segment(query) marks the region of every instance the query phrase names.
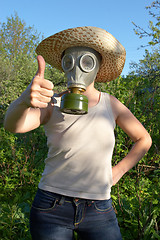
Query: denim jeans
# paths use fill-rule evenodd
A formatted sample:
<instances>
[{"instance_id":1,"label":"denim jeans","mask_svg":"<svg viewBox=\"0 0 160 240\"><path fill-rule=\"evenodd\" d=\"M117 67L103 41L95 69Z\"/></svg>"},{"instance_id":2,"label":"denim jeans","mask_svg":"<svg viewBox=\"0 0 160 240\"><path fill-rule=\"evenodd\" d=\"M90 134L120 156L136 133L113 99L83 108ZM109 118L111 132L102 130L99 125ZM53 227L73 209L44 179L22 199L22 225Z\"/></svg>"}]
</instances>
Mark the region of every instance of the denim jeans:
<instances>
[{"instance_id":1,"label":"denim jeans","mask_svg":"<svg viewBox=\"0 0 160 240\"><path fill-rule=\"evenodd\" d=\"M90 200L68 197L46 191L38 189L37 193L33 202L30 215L30 229L33 240L74 240L74 231L76 231L79 236L81 240L122 240L120 231L115 213L112 206L112 200Z\"/></svg>"}]
</instances>

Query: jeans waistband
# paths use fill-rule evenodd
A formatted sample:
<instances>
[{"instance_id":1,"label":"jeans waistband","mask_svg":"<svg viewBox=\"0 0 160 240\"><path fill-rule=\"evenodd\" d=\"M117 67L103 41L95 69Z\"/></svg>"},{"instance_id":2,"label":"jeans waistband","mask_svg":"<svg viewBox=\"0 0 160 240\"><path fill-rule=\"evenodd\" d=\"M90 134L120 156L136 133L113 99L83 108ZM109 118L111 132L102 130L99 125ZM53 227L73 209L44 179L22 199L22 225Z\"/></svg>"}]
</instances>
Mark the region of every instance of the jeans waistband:
<instances>
[{"instance_id":1,"label":"jeans waistband","mask_svg":"<svg viewBox=\"0 0 160 240\"><path fill-rule=\"evenodd\" d=\"M63 195L52 192L51 192L41 189L38 188L38 191L40 191L51 196L55 198L59 201L59 204L63 204L65 202L63 201L68 201L77 203L81 203L83 202L89 204L94 203L94 200L89 199L85 199L81 198L73 197Z\"/></svg>"}]
</instances>

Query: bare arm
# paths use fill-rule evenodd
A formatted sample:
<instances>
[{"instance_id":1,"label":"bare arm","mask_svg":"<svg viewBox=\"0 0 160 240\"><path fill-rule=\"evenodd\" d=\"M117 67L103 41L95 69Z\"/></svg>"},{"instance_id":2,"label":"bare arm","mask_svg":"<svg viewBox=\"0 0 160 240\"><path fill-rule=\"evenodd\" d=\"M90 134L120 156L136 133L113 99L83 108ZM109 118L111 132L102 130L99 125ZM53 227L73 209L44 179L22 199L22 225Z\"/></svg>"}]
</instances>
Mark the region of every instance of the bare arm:
<instances>
[{"instance_id":1,"label":"bare arm","mask_svg":"<svg viewBox=\"0 0 160 240\"><path fill-rule=\"evenodd\" d=\"M115 115L116 122L119 127L125 132L126 132L129 137L133 140L134 144L132 148L127 155L127 156L122 159L117 165L112 168L113 181L113 185L116 184L123 175L137 164L142 157L144 156L151 146L152 142L151 138L147 131L146 130L142 125L134 116L127 107L126 107L120 102L115 98L111 95L111 103L114 115Z\"/></svg>"},{"instance_id":2,"label":"bare arm","mask_svg":"<svg viewBox=\"0 0 160 240\"><path fill-rule=\"evenodd\" d=\"M51 98L53 95L53 86L52 82L49 81L44 79L45 63L44 59L40 56L37 57L38 63L38 69L37 73L33 79L31 83L18 99L13 102L9 107L6 114L4 122L4 126L6 130L17 133L22 133L30 131L38 127L45 122L49 115L49 111L50 107L49 103L51 102Z\"/></svg>"}]
</instances>

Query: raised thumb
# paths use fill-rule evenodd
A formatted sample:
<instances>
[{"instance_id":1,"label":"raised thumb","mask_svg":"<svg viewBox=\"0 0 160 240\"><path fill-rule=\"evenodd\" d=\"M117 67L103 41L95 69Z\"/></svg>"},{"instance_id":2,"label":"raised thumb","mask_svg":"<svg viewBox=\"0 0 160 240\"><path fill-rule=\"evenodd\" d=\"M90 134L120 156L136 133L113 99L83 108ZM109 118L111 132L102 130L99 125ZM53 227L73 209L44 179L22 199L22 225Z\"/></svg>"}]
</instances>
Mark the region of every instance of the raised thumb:
<instances>
[{"instance_id":1,"label":"raised thumb","mask_svg":"<svg viewBox=\"0 0 160 240\"><path fill-rule=\"evenodd\" d=\"M38 66L38 70L36 74L38 76L44 78L45 66L45 62L44 58L40 55L37 56Z\"/></svg>"}]
</instances>

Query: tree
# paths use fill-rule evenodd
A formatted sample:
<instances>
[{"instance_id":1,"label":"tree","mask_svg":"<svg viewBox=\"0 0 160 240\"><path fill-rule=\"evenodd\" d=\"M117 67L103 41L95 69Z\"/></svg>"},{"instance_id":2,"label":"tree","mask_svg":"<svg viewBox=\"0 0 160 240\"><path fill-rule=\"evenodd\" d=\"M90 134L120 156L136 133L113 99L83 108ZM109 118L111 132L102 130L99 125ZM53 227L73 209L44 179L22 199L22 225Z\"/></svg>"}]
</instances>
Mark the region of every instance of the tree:
<instances>
[{"instance_id":1,"label":"tree","mask_svg":"<svg viewBox=\"0 0 160 240\"><path fill-rule=\"evenodd\" d=\"M147 46L151 46L151 51L145 48L145 52L144 59L140 60L139 63L132 62L130 66L134 70L133 74L135 74L144 78L143 85L142 83L141 89L144 87L146 89L153 92L159 92L160 84L160 45L159 47L160 39L160 3L158 0L153 2L152 3L151 5L146 7L146 9L149 9L149 14L154 18L155 22L149 21L149 31L145 30L139 26L138 26L134 23L133 23L136 28L137 29L134 29L135 33L141 38L148 37L152 39L149 41ZM143 47L145 46L140 46Z\"/></svg>"},{"instance_id":2,"label":"tree","mask_svg":"<svg viewBox=\"0 0 160 240\"><path fill-rule=\"evenodd\" d=\"M1 24L0 37L1 35L0 48L4 55L11 60L25 54L29 55L33 55L33 53L35 49L35 47L38 43L40 35L33 29L35 28L31 26L27 27L25 22L18 17L17 13L16 13L12 16L7 18L7 23L5 23L5 22Z\"/></svg>"},{"instance_id":3,"label":"tree","mask_svg":"<svg viewBox=\"0 0 160 240\"><path fill-rule=\"evenodd\" d=\"M0 60L0 70L1 74L0 89L1 97L0 95L1 112L15 99L22 93L31 81L37 70L37 64L35 50L40 40L42 40L41 34L37 32L34 28L30 26L28 27L24 21L20 19L15 12L15 15L7 18L7 23L3 22L0 26L1 27L0 32L0 49L2 53ZM64 85L62 88L65 86L65 80L64 75L54 68L47 65L46 68L46 78L51 79L59 90L59 84Z\"/></svg>"},{"instance_id":4,"label":"tree","mask_svg":"<svg viewBox=\"0 0 160 240\"><path fill-rule=\"evenodd\" d=\"M151 52L147 49L145 49L145 54L144 59L140 60L139 63L131 63L131 68L134 69L136 74L145 77L149 79L149 86L146 87L154 88L153 87L157 89L159 88L160 65L160 45L159 47L160 39L160 2L157 0L158 1L153 1L151 5L145 8L149 10L149 14L154 18L154 24L153 21L149 21L149 29L148 31L133 23L135 27L134 32L141 38L148 37L152 40L149 41L147 46L143 46L143 45L140 47L144 47L151 46Z\"/></svg>"},{"instance_id":5,"label":"tree","mask_svg":"<svg viewBox=\"0 0 160 240\"><path fill-rule=\"evenodd\" d=\"M28 232L28 227L30 204L32 200L31 192L35 192L34 185L38 180L42 171L43 163L47 153L46 141L43 129L40 128L27 134L13 134L4 130L3 125L4 114L9 104L19 96L25 89L31 81L37 69L37 62L35 56L35 48L40 39L40 35L35 31L33 27L27 27L24 21L22 21L16 13L15 15L7 18L7 22L0 25L0 48L1 52L0 61L0 77L1 75L0 84L0 202L1 200L0 223L1 227L0 232L1 239L30 239L29 233L26 237L26 232ZM12 200L10 202L10 196Z\"/></svg>"},{"instance_id":6,"label":"tree","mask_svg":"<svg viewBox=\"0 0 160 240\"><path fill-rule=\"evenodd\" d=\"M149 21L149 30L146 30L137 25L133 22L133 23L135 27L134 31L140 38L147 37L151 38L152 40L148 42L148 45L153 46L158 45L160 42L160 2L157 0L158 1L153 1L151 5L145 8L149 10L149 14L155 19L155 23L152 22L154 21ZM143 44L142 47L144 47Z\"/></svg>"},{"instance_id":7,"label":"tree","mask_svg":"<svg viewBox=\"0 0 160 240\"><path fill-rule=\"evenodd\" d=\"M122 219L122 225L128 228L127 223L128 219L134 223L133 233L130 231L127 233L133 235L127 238L130 239L159 239L160 210L159 209L158 204L160 200L159 195L160 185L158 180L160 175L160 148L159 150L160 134L159 130L160 114L159 110L160 108L160 50L159 44L160 40L160 1L155 1L149 6L145 8L149 10L149 14L154 18L154 23L149 20L149 30L145 30L134 23L135 28L135 32L140 38L149 37L149 41L147 46L142 45L141 47L146 47L150 46L152 50L145 49L145 57L138 62L140 63L132 63L131 67L134 71L127 76L126 80L128 79L132 93L132 96L128 97L128 101L129 107L134 114L147 129L152 138L153 143L149 152L131 172L128 178L130 182L132 182L131 188L126 186L124 182L122 184L119 188L120 189L118 194L119 198L119 213ZM136 195L134 198L132 195L128 197L127 201L123 193L126 191L135 191ZM139 231L135 231L136 227ZM135 177L136 182L133 181ZM117 149L120 145L119 142Z\"/></svg>"},{"instance_id":8,"label":"tree","mask_svg":"<svg viewBox=\"0 0 160 240\"><path fill-rule=\"evenodd\" d=\"M2 110L6 109L7 105L16 98L17 98L30 82L35 73L36 69L35 55L34 52L36 46L40 38L40 34L35 31L33 27L27 27L24 21L21 20L15 12L15 15L7 18L7 23L2 23L0 26L1 27L0 32L0 49L2 53L0 59L0 67L1 77L0 86L0 90L1 96L0 94L1 113L3 113Z\"/></svg>"}]
</instances>

